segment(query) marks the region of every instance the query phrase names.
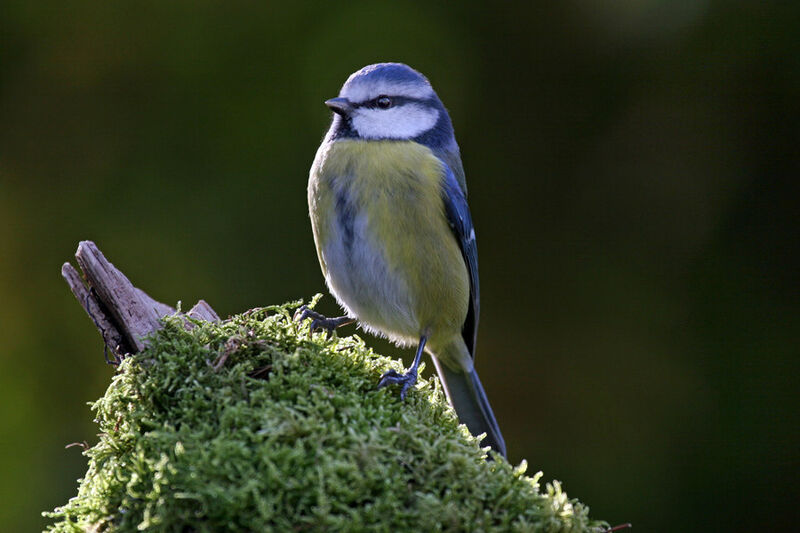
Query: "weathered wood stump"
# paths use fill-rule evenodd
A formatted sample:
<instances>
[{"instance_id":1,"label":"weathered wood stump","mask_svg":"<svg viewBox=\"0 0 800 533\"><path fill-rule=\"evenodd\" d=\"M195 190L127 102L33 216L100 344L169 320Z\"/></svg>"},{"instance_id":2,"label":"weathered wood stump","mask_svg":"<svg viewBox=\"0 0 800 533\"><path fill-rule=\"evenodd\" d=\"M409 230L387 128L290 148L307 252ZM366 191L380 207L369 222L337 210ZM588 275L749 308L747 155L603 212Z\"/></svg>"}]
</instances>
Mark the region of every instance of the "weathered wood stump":
<instances>
[{"instance_id":1,"label":"weathered wood stump","mask_svg":"<svg viewBox=\"0 0 800 533\"><path fill-rule=\"evenodd\" d=\"M106 259L95 243L91 241L81 241L75 255L83 275L68 262L62 265L62 275L77 299L99 330L107 347L114 356L109 362L117 362L124 354L140 352L146 345L148 335L161 328L159 318L176 314L176 309L168 305L155 300L142 290L134 286L125 275ZM219 316L204 300L200 300L185 316L196 319L219 321ZM191 325L187 320L187 328Z\"/></svg>"}]
</instances>

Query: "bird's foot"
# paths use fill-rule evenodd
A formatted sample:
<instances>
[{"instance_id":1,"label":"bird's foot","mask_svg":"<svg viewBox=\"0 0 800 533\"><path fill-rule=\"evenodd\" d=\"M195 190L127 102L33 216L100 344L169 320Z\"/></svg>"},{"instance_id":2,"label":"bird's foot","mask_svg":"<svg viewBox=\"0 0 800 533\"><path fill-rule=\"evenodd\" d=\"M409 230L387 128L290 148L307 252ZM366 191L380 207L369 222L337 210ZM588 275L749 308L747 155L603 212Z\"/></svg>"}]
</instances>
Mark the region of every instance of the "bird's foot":
<instances>
[{"instance_id":1,"label":"bird's foot","mask_svg":"<svg viewBox=\"0 0 800 533\"><path fill-rule=\"evenodd\" d=\"M309 329L309 337L315 331L320 329L326 331L326 338L329 338L334 330L339 327L354 322L352 318L345 316L329 318L303 305L295 312L293 320L300 322L308 318L312 319Z\"/></svg>"},{"instance_id":2,"label":"bird's foot","mask_svg":"<svg viewBox=\"0 0 800 533\"><path fill-rule=\"evenodd\" d=\"M400 374L392 369L383 374L377 387L379 389L380 389L388 385L393 385L398 384L402 386L400 394L401 400L404 400L409 389L416 383L418 375L417 368L413 368L404 374Z\"/></svg>"}]
</instances>

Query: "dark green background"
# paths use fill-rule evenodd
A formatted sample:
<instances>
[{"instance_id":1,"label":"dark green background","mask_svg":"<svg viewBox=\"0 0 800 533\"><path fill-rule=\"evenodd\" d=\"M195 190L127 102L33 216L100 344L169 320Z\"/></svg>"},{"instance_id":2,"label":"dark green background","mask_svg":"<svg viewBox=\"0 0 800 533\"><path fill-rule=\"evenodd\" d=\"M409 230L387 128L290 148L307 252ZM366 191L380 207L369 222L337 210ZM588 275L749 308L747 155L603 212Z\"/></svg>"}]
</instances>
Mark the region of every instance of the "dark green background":
<instances>
[{"instance_id":1,"label":"dark green background","mask_svg":"<svg viewBox=\"0 0 800 533\"><path fill-rule=\"evenodd\" d=\"M595 517L634 524L637 531L788 531L798 518L798 268L798 149L800 142L800 12L797 2L571 0L511 5L396 3L184 2L4 2L0 8L0 489L0 527L5 531L35 530L45 523L38 515L73 496L86 462L70 441L97 441L86 402L101 396L114 370L105 365L99 336L58 275L81 239L92 239L139 286L164 302L208 300L222 316L324 291L310 232L305 195L307 173L330 116L322 101L335 95L348 74L366 64L387 59L406 62L427 74L451 113L463 154L480 252L482 311L477 365L507 440L510 459L563 481L570 495L589 503Z\"/></svg>"}]
</instances>

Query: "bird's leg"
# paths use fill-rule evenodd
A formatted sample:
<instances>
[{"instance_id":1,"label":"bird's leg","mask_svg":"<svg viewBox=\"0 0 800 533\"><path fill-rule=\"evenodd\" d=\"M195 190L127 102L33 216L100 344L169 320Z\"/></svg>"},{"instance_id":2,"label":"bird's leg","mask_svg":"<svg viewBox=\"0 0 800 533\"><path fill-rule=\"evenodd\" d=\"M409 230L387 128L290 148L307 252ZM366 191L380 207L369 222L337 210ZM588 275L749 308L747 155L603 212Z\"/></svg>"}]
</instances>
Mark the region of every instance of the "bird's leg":
<instances>
[{"instance_id":1,"label":"bird's leg","mask_svg":"<svg viewBox=\"0 0 800 533\"><path fill-rule=\"evenodd\" d=\"M294 320L301 322L308 318L313 318L309 330L309 337L315 330L322 329L326 331L326 337L330 337L332 333L336 328L353 323L356 320L346 316L328 318L321 314L310 309L306 305L302 305L294 314Z\"/></svg>"},{"instance_id":2,"label":"bird's leg","mask_svg":"<svg viewBox=\"0 0 800 533\"><path fill-rule=\"evenodd\" d=\"M409 370L404 374L400 374L392 369L383 374L377 388L379 389L391 384L402 384L400 395L402 401L404 400L408 390L416 383L418 375L418 369L427 339L427 335L423 335L420 340L413 363Z\"/></svg>"}]
</instances>

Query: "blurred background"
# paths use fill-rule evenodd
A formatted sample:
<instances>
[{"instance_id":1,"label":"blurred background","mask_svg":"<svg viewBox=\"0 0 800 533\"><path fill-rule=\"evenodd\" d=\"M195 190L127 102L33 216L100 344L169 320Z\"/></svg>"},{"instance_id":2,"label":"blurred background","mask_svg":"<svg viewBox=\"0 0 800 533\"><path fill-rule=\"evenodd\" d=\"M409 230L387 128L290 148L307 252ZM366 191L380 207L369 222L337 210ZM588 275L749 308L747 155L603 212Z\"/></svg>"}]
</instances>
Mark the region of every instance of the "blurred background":
<instances>
[{"instance_id":1,"label":"blurred background","mask_svg":"<svg viewBox=\"0 0 800 533\"><path fill-rule=\"evenodd\" d=\"M503 429L513 464L527 458L530 473L542 470L611 524L632 521L637 531L789 531L797 526L799 440L797 380L800 332L797 174L800 169L800 4L789 2L579 0L486 6L482 3L377 3L7 1L0 8L0 523L5 531L34 531L48 523L38 515L73 497L87 464L73 441L97 442L88 402L102 395L115 369L104 364L101 338L59 275L81 239L92 239L131 280L158 300L189 306L203 297L223 316L324 291L307 214L306 175L331 116L324 106L352 71L375 61L403 61L426 73L451 113L463 154L480 252L482 310L477 366ZM410 361L411 356L374 339L376 348ZM321 307L332 314L337 307L328 296Z\"/></svg>"}]
</instances>

